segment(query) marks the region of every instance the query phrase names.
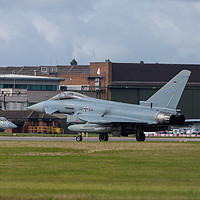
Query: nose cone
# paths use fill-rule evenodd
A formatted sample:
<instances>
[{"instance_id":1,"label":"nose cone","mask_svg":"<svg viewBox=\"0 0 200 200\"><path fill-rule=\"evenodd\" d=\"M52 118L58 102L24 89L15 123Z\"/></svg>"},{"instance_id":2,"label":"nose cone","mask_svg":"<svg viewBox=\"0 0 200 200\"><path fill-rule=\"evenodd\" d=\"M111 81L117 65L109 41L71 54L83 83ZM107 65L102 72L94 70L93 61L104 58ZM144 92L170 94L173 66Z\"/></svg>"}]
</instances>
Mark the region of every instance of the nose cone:
<instances>
[{"instance_id":1,"label":"nose cone","mask_svg":"<svg viewBox=\"0 0 200 200\"><path fill-rule=\"evenodd\" d=\"M41 103L38 103L28 107L29 110L32 110L38 112L44 112L43 103L44 102L39 102Z\"/></svg>"},{"instance_id":2,"label":"nose cone","mask_svg":"<svg viewBox=\"0 0 200 200\"><path fill-rule=\"evenodd\" d=\"M16 128L18 127L14 124L10 122L8 124L8 128L14 129L12 128Z\"/></svg>"}]
</instances>

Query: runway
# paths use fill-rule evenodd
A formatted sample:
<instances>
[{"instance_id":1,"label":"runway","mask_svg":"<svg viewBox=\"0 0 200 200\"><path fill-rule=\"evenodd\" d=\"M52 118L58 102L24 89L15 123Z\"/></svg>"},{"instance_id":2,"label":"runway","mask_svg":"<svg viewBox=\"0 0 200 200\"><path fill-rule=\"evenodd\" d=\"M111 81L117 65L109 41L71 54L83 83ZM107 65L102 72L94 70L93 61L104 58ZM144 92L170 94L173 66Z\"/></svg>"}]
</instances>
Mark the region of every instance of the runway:
<instances>
[{"instance_id":1,"label":"runway","mask_svg":"<svg viewBox=\"0 0 200 200\"><path fill-rule=\"evenodd\" d=\"M66 142L71 142L76 141L75 137L33 137L25 137L5 136L1 136L0 139L0 141L38 141L43 141ZM146 138L145 142L187 142L200 142L200 138ZM136 140L135 138L131 137L110 137L108 143L109 141L116 142L135 142ZM88 141L99 141L98 137L83 137L83 141L81 142Z\"/></svg>"}]
</instances>

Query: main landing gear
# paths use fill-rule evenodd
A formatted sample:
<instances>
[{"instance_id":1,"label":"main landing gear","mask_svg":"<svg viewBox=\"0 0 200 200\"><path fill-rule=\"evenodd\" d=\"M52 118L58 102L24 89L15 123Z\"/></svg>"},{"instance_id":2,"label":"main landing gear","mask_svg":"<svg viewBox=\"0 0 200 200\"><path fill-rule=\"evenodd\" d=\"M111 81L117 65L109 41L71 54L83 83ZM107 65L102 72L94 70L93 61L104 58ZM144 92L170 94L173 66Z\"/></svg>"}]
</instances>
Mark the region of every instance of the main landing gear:
<instances>
[{"instance_id":1,"label":"main landing gear","mask_svg":"<svg viewBox=\"0 0 200 200\"><path fill-rule=\"evenodd\" d=\"M145 141L145 134L141 131L137 131L136 134L136 140L139 141Z\"/></svg>"},{"instance_id":2,"label":"main landing gear","mask_svg":"<svg viewBox=\"0 0 200 200\"><path fill-rule=\"evenodd\" d=\"M108 141L109 138L107 133L100 133L99 137L99 141Z\"/></svg>"}]
</instances>

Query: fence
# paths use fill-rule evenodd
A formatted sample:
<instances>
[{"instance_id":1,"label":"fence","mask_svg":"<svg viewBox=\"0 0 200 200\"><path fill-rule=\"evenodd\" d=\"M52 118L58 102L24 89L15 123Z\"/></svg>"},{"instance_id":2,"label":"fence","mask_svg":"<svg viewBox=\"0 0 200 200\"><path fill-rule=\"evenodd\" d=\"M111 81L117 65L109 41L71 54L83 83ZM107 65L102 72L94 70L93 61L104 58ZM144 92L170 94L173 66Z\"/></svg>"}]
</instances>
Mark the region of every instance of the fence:
<instances>
[{"instance_id":1,"label":"fence","mask_svg":"<svg viewBox=\"0 0 200 200\"><path fill-rule=\"evenodd\" d=\"M28 128L28 132L31 133L36 133L51 134L64 134L64 129L51 126L29 126Z\"/></svg>"}]
</instances>

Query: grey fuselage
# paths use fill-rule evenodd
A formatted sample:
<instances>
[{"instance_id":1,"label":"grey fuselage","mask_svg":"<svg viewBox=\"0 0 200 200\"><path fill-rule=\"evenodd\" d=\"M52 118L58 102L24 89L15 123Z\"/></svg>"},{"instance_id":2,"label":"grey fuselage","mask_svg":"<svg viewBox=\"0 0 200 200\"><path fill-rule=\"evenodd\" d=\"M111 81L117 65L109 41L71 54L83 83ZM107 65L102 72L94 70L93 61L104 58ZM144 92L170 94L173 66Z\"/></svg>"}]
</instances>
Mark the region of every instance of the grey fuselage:
<instances>
[{"instance_id":1,"label":"grey fuselage","mask_svg":"<svg viewBox=\"0 0 200 200\"><path fill-rule=\"evenodd\" d=\"M83 99L63 100L49 100L45 102L44 103L44 107L48 107L57 109L58 111L54 114L63 114L66 118L66 114L71 115L75 117L79 115L88 115L96 117L96 116L100 116L104 115L105 118L107 114L111 117L115 118L117 115L117 117L129 119L131 123L133 119L138 121L143 122L154 124L157 124L156 115L161 111L159 110L142 106L124 103L121 103L97 99L88 97L84 97ZM79 120L78 122L80 123L84 123L84 120ZM73 121L75 122L77 123L77 121ZM175 114L174 111L173 114Z\"/></svg>"},{"instance_id":2,"label":"grey fuselage","mask_svg":"<svg viewBox=\"0 0 200 200\"><path fill-rule=\"evenodd\" d=\"M9 128L12 128L10 129L15 128L17 127L17 126L11 122L10 122L4 117L0 117L0 130L4 131L5 130Z\"/></svg>"}]
</instances>

